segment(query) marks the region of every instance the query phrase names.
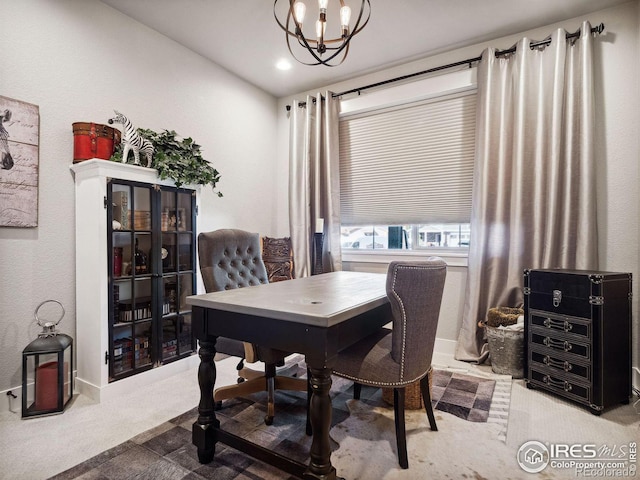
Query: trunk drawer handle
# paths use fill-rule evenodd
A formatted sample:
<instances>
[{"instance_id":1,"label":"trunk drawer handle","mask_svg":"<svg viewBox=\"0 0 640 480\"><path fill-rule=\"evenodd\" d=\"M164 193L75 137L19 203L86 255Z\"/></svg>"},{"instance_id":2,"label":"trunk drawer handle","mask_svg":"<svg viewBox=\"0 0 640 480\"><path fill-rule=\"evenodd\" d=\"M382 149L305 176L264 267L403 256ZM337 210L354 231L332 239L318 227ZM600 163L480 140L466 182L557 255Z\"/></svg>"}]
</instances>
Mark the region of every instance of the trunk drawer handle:
<instances>
[{"instance_id":1,"label":"trunk drawer handle","mask_svg":"<svg viewBox=\"0 0 640 480\"><path fill-rule=\"evenodd\" d=\"M566 341L558 341L554 340L549 337L545 337L542 343L546 346L557 349L561 349L565 351L565 352L569 352L572 348L572 344Z\"/></svg>"},{"instance_id":2,"label":"trunk drawer handle","mask_svg":"<svg viewBox=\"0 0 640 480\"><path fill-rule=\"evenodd\" d=\"M545 365L550 366L556 368L560 368L564 370L565 372L569 372L572 370L572 366L569 362L565 361L564 362L556 360L552 358L547 355L547 356L544 357L543 362Z\"/></svg>"},{"instance_id":3,"label":"trunk drawer handle","mask_svg":"<svg viewBox=\"0 0 640 480\"><path fill-rule=\"evenodd\" d=\"M565 381L561 381L555 380L551 378L548 376L544 376L543 378L543 382L547 385L557 388L560 388L567 392L569 392L572 390L572 386L569 382Z\"/></svg>"}]
</instances>

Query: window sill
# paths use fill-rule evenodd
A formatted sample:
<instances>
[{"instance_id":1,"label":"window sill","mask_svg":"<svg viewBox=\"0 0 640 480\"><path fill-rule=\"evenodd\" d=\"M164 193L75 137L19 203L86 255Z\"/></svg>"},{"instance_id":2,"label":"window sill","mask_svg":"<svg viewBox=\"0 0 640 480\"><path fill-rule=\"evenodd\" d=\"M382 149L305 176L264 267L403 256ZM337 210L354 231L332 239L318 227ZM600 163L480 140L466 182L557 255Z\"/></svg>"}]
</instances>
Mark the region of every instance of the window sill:
<instances>
[{"instance_id":1,"label":"window sill","mask_svg":"<svg viewBox=\"0 0 640 480\"><path fill-rule=\"evenodd\" d=\"M418 250L392 250L388 249L372 250L358 250L342 249L342 262L348 262L371 263L388 263L392 261L424 261L427 257L436 256L442 258L449 266L464 267L468 267L468 251L455 251L440 249Z\"/></svg>"}]
</instances>

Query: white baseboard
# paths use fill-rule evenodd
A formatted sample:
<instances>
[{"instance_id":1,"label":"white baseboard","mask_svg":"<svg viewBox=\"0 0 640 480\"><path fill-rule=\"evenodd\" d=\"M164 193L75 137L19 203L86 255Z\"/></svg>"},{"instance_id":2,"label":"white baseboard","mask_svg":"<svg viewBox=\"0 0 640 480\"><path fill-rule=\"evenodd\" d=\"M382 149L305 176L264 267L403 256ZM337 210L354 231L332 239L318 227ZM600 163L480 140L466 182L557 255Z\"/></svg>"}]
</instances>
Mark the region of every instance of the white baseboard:
<instances>
[{"instance_id":1,"label":"white baseboard","mask_svg":"<svg viewBox=\"0 0 640 480\"><path fill-rule=\"evenodd\" d=\"M108 384L100 388L74 375L74 394L81 394L86 396L97 402L105 401L125 394L129 392L133 389L148 385L167 378L174 375L182 373L197 367L199 364L200 360L198 355L192 355L185 358L157 368ZM21 415L22 390L22 386L18 386L0 392L0 412L11 412ZM7 392L10 392L18 398L11 397Z\"/></svg>"},{"instance_id":2,"label":"white baseboard","mask_svg":"<svg viewBox=\"0 0 640 480\"><path fill-rule=\"evenodd\" d=\"M434 353L449 355L454 356L456 348L457 341L444 339L436 338L434 348Z\"/></svg>"},{"instance_id":3,"label":"white baseboard","mask_svg":"<svg viewBox=\"0 0 640 480\"><path fill-rule=\"evenodd\" d=\"M177 374L185 372L199 365L200 360L198 355L192 355L185 358L160 367L149 370L117 381L100 387L86 381L78 377L76 379L76 389L79 393L87 396L98 403L122 396L130 392L135 389L149 385Z\"/></svg>"}]
</instances>

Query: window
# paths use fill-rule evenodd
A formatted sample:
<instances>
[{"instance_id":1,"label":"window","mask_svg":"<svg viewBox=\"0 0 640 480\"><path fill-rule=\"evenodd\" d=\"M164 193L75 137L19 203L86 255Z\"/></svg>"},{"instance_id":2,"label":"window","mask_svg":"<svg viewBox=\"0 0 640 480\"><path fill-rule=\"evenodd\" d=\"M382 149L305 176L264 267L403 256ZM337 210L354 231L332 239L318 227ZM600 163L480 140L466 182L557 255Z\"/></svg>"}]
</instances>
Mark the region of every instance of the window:
<instances>
[{"instance_id":1,"label":"window","mask_svg":"<svg viewBox=\"0 0 640 480\"><path fill-rule=\"evenodd\" d=\"M468 248L470 239L470 224L444 224L432 223L430 224L399 225L353 226L341 226L341 245L343 249L365 250L396 249L410 249L414 250L434 248Z\"/></svg>"},{"instance_id":2,"label":"window","mask_svg":"<svg viewBox=\"0 0 640 480\"><path fill-rule=\"evenodd\" d=\"M340 158L342 247L346 249L398 249L467 248L470 240L470 221L475 133L476 100L475 89L451 94L445 94L414 102L345 115L340 119Z\"/></svg>"}]
</instances>

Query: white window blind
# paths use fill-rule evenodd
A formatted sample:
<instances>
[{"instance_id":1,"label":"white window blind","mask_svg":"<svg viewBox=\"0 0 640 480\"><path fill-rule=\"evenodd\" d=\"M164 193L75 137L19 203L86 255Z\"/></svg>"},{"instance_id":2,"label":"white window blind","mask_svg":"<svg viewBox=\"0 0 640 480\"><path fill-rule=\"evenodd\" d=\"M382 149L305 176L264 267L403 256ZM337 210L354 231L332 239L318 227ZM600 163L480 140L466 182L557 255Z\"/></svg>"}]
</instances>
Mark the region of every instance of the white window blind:
<instances>
[{"instance_id":1,"label":"white window blind","mask_svg":"<svg viewBox=\"0 0 640 480\"><path fill-rule=\"evenodd\" d=\"M394 225L425 222L466 223L470 221L476 113L476 92L472 91L345 117L340 120L340 157L341 223L347 225L382 224Z\"/></svg>"}]
</instances>

